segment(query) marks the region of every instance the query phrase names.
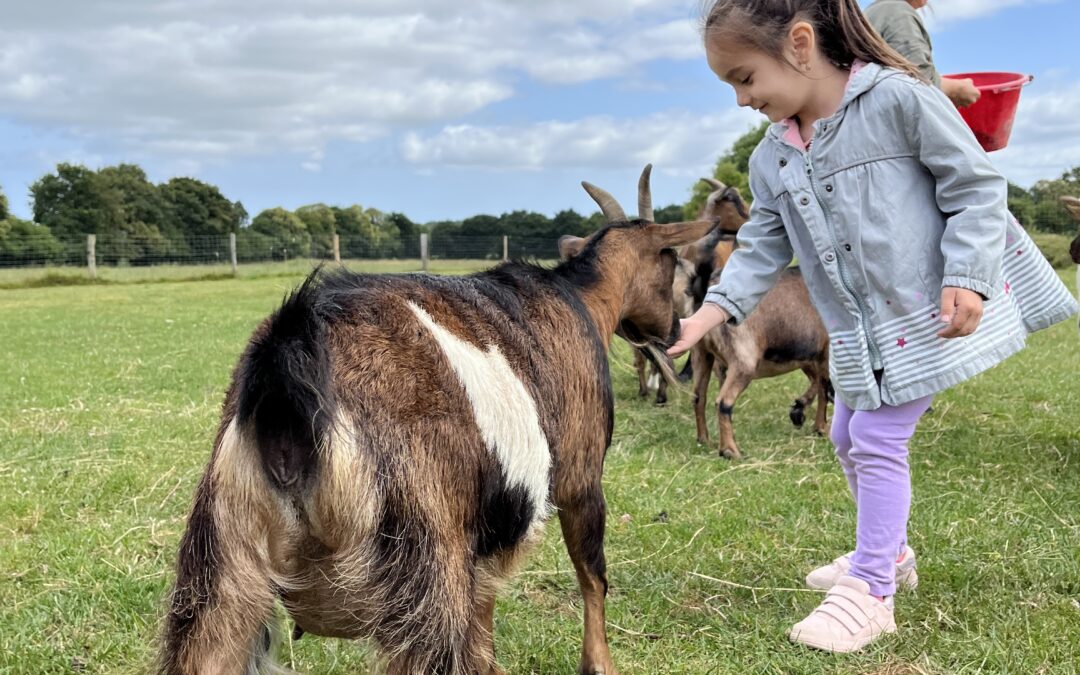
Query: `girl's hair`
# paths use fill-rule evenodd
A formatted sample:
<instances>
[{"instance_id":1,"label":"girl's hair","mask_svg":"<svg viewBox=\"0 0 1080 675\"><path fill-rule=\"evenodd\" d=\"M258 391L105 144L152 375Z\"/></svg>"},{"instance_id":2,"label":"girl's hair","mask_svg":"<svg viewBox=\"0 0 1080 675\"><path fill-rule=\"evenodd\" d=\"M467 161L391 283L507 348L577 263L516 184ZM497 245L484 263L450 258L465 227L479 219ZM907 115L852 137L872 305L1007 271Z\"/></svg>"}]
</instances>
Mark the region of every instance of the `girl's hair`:
<instances>
[{"instance_id":1,"label":"girl's hair","mask_svg":"<svg viewBox=\"0 0 1080 675\"><path fill-rule=\"evenodd\" d=\"M838 68L848 70L856 59L897 69L925 83L925 78L916 67L886 43L867 21L856 0L713 0L706 10L704 20L704 36L707 44L712 40L737 42L755 48L779 60L783 60L783 42L791 25L798 20L808 21L817 33L819 47L826 58Z\"/></svg>"}]
</instances>

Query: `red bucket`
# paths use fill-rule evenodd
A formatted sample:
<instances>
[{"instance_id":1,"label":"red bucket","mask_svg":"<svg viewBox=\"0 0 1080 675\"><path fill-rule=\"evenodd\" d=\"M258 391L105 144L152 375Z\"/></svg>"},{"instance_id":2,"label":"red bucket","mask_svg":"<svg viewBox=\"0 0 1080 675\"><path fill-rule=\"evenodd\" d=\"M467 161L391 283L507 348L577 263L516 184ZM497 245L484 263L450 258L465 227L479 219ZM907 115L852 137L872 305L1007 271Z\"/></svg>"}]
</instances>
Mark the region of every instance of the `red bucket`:
<instances>
[{"instance_id":1,"label":"red bucket","mask_svg":"<svg viewBox=\"0 0 1080 675\"><path fill-rule=\"evenodd\" d=\"M977 103L958 109L962 117L974 133L978 142L988 152L1004 148L1007 144L1011 131L1022 87L1032 80L1032 76L1015 73L1001 72L983 72L977 73L952 74L944 76L953 79L971 79L981 95Z\"/></svg>"}]
</instances>

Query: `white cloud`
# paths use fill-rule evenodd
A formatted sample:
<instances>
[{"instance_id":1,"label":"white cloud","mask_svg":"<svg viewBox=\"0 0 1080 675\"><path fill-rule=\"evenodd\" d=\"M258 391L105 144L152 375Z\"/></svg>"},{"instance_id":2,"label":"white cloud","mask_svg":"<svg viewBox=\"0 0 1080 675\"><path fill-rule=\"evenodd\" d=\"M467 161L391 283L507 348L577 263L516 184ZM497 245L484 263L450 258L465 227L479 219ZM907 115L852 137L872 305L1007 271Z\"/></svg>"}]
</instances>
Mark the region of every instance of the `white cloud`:
<instances>
[{"instance_id":1,"label":"white cloud","mask_svg":"<svg viewBox=\"0 0 1080 675\"><path fill-rule=\"evenodd\" d=\"M1026 91L1022 94L1008 147L991 155L999 169L1014 183L1027 187L1039 180L1057 178L1065 171L1080 165L1080 118L1075 111L1080 110L1080 83L1074 82L1038 92Z\"/></svg>"},{"instance_id":2,"label":"white cloud","mask_svg":"<svg viewBox=\"0 0 1080 675\"><path fill-rule=\"evenodd\" d=\"M448 126L434 135L408 134L402 144L402 153L406 161L423 166L436 165L495 169L588 168L607 168L621 166L638 166L650 162L666 171L697 174L711 166L722 151L762 118L749 110L732 108L718 114L703 116L686 112L667 112L636 119L621 120L606 116L596 116L569 122L553 121L515 127L484 127L465 125Z\"/></svg>"},{"instance_id":3,"label":"white cloud","mask_svg":"<svg viewBox=\"0 0 1080 675\"><path fill-rule=\"evenodd\" d=\"M512 96L524 76L553 84L580 83L600 78L629 77L651 60L695 58L701 53L694 27L697 12L682 0L551 0L541 3L480 0L464 5L428 0L261 0L257 13L243 0L101 0L41 0L33 3L9 3L0 26L0 117L31 126L54 129L107 143L126 153L166 152L187 159L280 152L312 153L337 140L369 140L424 126L449 124Z\"/></svg>"},{"instance_id":4,"label":"white cloud","mask_svg":"<svg viewBox=\"0 0 1080 675\"><path fill-rule=\"evenodd\" d=\"M932 0L923 12L923 16L929 29L933 30L946 24L992 15L1009 8L1061 2L1063 0Z\"/></svg>"}]
</instances>

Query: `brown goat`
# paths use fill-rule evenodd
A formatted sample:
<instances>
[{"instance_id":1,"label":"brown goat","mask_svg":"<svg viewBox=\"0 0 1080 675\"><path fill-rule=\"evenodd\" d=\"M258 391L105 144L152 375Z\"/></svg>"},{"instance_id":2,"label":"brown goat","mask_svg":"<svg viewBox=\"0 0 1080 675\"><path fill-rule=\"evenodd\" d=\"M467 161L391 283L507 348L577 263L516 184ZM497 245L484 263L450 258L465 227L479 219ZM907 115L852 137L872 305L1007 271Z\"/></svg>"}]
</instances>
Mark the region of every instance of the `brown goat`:
<instances>
[{"instance_id":1,"label":"brown goat","mask_svg":"<svg viewBox=\"0 0 1080 675\"><path fill-rule=\"evenodd\" d=\"M736 232L749 217L744 203L737 189L712 178L701 178L714 189L708 196L698 216L698 220L713 220L717 226L703 237L679 249L680 258L691 261L697 271L696 279L704 279L700 283L696 282L694 294L700 304L707 289L707 282L713 269L721 269L734 249ZM665 368L670 368L670 359L663 355L654 354L642 349L634 349L634 364L639 386L639 397L644 398L649 395L651 380L657 380L656 406L667 402L668 378L659 376ZM692 356L688 358L679 379L689 380L692 372ZM652 221L651 207L648 214L639 212L639 217ZM648 365L652 365L650 377Z\"/></svg>"},{"instance_id":2,"label":"brown goat","mask_svg":"<svg viewBox=\"0 0 1080 675\"><path fill-rule=\"evenodd\" d=\"M614 409L606 354L615 328L662 349L678 335L671 294L675 256L670 249L701 237L713 224L707 221L664 225L616 217L617 221L584 240L569 238L560 243L577 254L553 269L513 261L468 277L313 273L254 333L232 376L214 446L178 549L177 575L162 639L160 671L169 675L251 673L270 667L268 622L279 600L302 633L375 641L388 673L499 674L492 636L495 595L556 511L584 600L584 637L578 672L615 674L605 634L605 501L601 482L604 454L611 441ZM588 187L608 213L617 213L608 194Z\"/></svg>"},{"instance_id":3,"label":"brown goat","mask_svg":"<svg viewBox=\"0 0 1080 675\"><path fill-rule=\"evenodd\" d=\"M1080 198L1069 196L1064 196L1060 199L1069 212L1078 223L1080 223ZM1080 233L1071 241L1069 249L1070 256L1074 263L1080 264Z\"/></svg>"},{"instance_id":4,"label":"brown goat","mask_svg":"<svg viewBox=\"0 0 1080 675\"><path fill-rule=\"evenodd\" d=\"M694 406L698 443L711 444L704 412L710 377L715 366L721 386L716 400L720 454L728 458L741 458L733 433L732 416L736 400L754 379L776 376L801 368L810 381L809 389L794 402L789 416L796 426L803 424L805 408L818 400L814 429L820 434L827 434L826 409L829 389L828 368L828 333L812 304L800 270L793 268L785 271L753 312L738 326L722 325L710 331L691 350L694 375ZM685 318L700 306L693 293L695 269L688 261L676 267L673 293L677 312ZM721 269L713 273L713 282L719 276Z\"/></svg>"}]
</instances>

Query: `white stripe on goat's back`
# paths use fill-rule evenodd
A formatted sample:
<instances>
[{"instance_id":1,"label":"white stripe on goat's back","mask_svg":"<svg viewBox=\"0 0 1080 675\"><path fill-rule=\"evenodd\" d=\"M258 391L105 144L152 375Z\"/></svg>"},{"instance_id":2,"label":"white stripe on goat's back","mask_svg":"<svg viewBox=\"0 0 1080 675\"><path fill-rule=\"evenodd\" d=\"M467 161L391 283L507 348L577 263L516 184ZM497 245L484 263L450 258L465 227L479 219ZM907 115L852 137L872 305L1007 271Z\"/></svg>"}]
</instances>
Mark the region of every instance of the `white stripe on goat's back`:
<instances>
[{"instance_id":1,"label":"white stripe on goat's back","mask_svg":"<svg viewBox=\"0 0 1080 675\"><path fill-rule=\"evenodd\" d=\"M409 301L409 307L433 336L462 383L472 406L475 419L486 445L496 453L509 485L523 487L529 495L537 517L545 518L549 510L547 501L551 460L548 444L541 428L535 403L528 391L497 347L490 344L486 352L460 339L441 326L423 309Z\"/></svg>"}]
</instances>

